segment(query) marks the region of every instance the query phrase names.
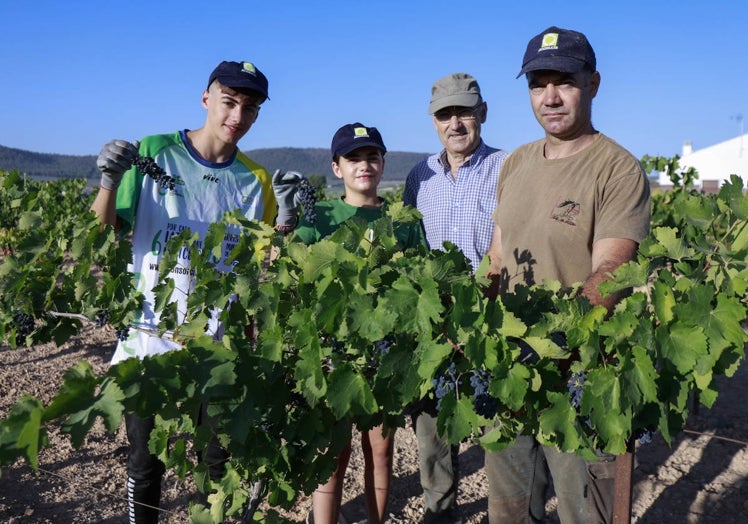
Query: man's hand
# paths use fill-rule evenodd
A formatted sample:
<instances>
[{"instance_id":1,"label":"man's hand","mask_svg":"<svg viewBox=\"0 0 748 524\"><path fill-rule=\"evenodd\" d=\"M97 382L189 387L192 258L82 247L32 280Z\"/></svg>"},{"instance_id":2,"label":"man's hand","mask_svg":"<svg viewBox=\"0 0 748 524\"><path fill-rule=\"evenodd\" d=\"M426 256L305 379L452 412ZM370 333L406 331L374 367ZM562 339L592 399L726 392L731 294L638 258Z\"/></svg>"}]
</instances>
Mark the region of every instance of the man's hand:
<instances>
[{"instance_id":1,"label":"man's hand","mask_svg":"<svg viewBox=\"0 0 748 524\"><path fill-rule=\"evenodd\" d=\"M138 142L131 143L124 140L115 140L105 143L97 159L97 167L102 172L101 187L110 191L117 189L119 186L123 175L132 165L138 156Z\"/></svg>"},{"instance_id":2,"label":"man's hand","mask_svg":"<svg viewBox=\"0 0 748 524\"><path fill-rule=\"evenodd\" d=\"M299 191L300 182L305 178L302 174L294 171L281 172L278 168L272 176L272 183L273 189L278 205L278 213L276 221L276 225L286 228L292 228L296 225L298 218L298 208L301 202Z\"/></svg>"}]
</instances>

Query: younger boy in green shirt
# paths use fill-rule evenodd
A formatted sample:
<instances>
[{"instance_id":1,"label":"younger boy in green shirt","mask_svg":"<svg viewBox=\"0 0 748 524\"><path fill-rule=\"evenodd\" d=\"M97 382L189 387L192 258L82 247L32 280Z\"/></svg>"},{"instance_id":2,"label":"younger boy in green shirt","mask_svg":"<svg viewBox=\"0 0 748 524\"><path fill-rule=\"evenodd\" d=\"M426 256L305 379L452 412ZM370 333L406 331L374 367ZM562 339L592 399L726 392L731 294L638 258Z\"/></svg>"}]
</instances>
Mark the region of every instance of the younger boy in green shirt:
<instances>
[{"instance_id":1,"label":"younger boy in green shirt","mask_svg":"<svg viewBox=\"0 0 748 524\"><path fill-rule=\"evenodd\" d=\"M386 148L378 129L358 123L343 125L334 135L331 146L333 174L344 181L345 193L340 199L320 202L315 205L316 219L314 223L302 220L295 231L296 238L309 245L330 235L346 221L355 216L360 217L371 223L383 216L387 203L376 193L384 171ZM365 496L369 523L380 523L384 521L392 471L395 429L387 428L380 425L362 433L362 449L365 460ZM343 481L351 451L350 442L338 457L338 467L329 481L317 488L312 497L315 524L337 524L342 500ZM400 249L427 245L420 222L395 224L394 231Z\"/></svg>"}]
</instances>

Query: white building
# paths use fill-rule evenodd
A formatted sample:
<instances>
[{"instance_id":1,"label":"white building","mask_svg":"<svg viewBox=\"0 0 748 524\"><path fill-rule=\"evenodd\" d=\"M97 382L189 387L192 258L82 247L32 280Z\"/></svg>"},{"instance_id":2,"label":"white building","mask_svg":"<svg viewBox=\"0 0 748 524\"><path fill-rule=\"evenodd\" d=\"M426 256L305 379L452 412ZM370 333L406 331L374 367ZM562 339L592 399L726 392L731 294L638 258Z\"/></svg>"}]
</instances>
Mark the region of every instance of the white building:
<instances>
[{"instance_id":1,"label":"white building","mask_svg":"<svg viewBox=\"0 0 748 524\"><path fill-rule=\"evenodd\" d=\"M698 150L694 150L690 141L684 143L679 164L681 168L694 167L698 173L698 178L695 182L696 186L706 191L715 191L733 174L740 176L745 183L748 179L748 134L743 134L732 139L707 147ZM659 186L670 186L671 183L666 173L659 173Z\"/></svg>"}]
</instances>

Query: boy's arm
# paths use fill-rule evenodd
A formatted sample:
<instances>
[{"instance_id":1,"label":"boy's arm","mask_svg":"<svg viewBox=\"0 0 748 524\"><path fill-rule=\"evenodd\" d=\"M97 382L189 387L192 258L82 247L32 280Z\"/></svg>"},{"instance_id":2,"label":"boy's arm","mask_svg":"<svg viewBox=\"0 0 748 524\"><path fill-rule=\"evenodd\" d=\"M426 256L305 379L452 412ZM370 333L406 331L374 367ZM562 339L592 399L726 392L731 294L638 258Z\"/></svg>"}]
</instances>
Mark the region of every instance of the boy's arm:
<instances>
[{"instance_id":1,"label":"boy's arm","mask_svg":"<svg viewBox=\"0 0 748 524\"><path fill-rule=\"evenodd\" d=\"M117 190L107 190L101 187L100 187L92 205L91 208L95 215L99 217L102 224L115 226L117 221L116 208L116 198Z\"/></svg>"}]
</instances>

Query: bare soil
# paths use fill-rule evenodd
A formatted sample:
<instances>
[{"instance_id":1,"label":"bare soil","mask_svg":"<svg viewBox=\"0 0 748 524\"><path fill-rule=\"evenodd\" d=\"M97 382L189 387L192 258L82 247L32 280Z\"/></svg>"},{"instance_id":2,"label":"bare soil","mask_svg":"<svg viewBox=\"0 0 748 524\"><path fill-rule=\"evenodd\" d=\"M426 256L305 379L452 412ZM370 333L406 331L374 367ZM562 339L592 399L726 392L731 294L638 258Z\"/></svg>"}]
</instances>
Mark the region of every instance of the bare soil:
<instances>
[{"instance_id":1,"label":"bare soil","mask_svg":"<svg viewBox=\"0 0 748 524\"><path fill-rule=\"evenodd\" d=\"M748 367L744 364L734 378L720 380L720 398L711 410L702 406L690 417L686 431L669 448L660 437L637 450L637 467L634 472L632 523L706 523L735 524L748 522ZM40 453L39 470L35 472L22 460L3 469L0 478L0 523L120 523L125 521L125 462L127 442L122 428L114 435L97 426L80 449L73 448L68 437L53 429L50 433L50 445ZM99 373L106 369L114 347L114 333L105 329L86 328L81 336L60 347L49 344L15 350L0 346L0 417L5 417L11 405L24 393L29 393L46 402L57 392L63 372L80 359L88 360ZM395 470L389 507L391 523L418 523L423 512L422 495L418 477L416 444L411 427L398 430L396 441ZM487 522L486 501L487 482L483 470L483 453L479 447L462 445L460 457L461 476L459 498L460 510L466 524ZM191 482L167 473L163 486L163 523L188 523L187 505L194 492ZM362 490L362 461L359 445L355 444L347 475L343 511L346 522L356 522L365 518ZM310 509L310 497L303 497L292 510L282 513L290 522L305 523ZM552 494L547 505L549 523L557 522Z\"/></svg>"}]
</instances>

